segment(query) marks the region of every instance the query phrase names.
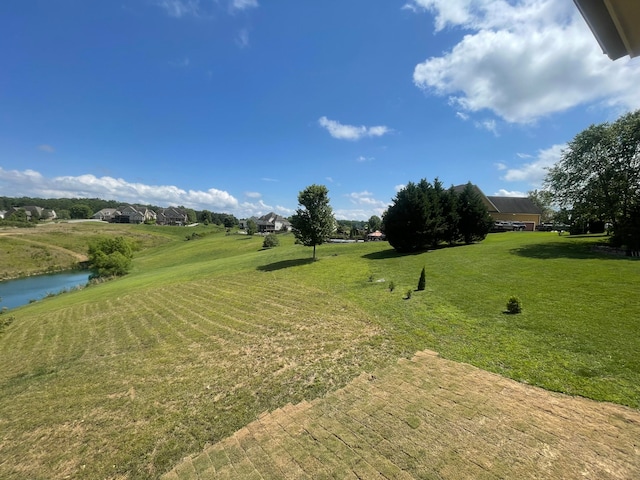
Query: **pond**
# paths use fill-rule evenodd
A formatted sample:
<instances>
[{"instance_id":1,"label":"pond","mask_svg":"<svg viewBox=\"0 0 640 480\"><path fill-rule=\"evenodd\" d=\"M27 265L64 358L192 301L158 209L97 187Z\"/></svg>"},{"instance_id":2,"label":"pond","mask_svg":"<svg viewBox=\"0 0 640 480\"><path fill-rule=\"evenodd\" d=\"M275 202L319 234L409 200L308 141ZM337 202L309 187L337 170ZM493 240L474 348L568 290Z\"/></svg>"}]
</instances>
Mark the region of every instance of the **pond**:
<instances>
[{"instance_id":1,"label":"pond","mask_svg":"<svg viewBox=\"0 0 640 480\"><path fill-rule=\"evenodd\" d=\"M9 280L0 282L0 308L12 309L29 303L34 300L39 300L50 294L55 294L87 284L90 273L89 271L70 271L59 273L33 276L13 280Z\"/></svg>"}]
</instances>

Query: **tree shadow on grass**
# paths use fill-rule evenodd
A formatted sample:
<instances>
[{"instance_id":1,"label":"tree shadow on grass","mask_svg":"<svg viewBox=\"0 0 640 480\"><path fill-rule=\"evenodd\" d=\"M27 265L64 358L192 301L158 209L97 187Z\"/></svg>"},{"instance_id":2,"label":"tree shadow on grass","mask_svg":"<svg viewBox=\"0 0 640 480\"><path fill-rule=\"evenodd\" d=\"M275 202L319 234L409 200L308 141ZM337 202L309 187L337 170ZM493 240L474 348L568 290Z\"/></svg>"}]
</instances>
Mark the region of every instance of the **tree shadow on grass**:
<instances>
[{"instance_id":1,"label":"tree shadow on grass","mask_svg":"<svg viewBox=\"0 0 640 480\"><path fill-rule=\"evenodd\" d=\"M286 260L263 265L257 267L257 270L267 272L272 271L309 264L314 262L313 258L305 258L301 259Z\"/></svg>"},{"instance_id":2,"label":"tree shadow on grass","mask_svg":"<svg viewBox=\"0 0 640 480\"><path fill-rule=\"evenodd\" d=\"M586 244L574 242L552 242L554 243L536 244L523 245L522 247L510 250L512 254L529 258L544 259L564 258L571 259L606 259L631 260L634 258L622 255L610 255L593 250L596 244Z\"/></svg>"},{"instance_id":3,"label":"tree shadow on grass","mask_svg":"<svg viewBox=\"0 0 640 480\"><path fill-rule=\"evenodd\" d=\"M438 250L446 248L453 248L465 246L464 244L447 245L443 244L437 246L410 252L399 252L392 248L385 250L362 255L362 258L373 260L382 260L392 258L397 258L401 257L418 255L431 252L431 251Z\"/></svg>"}]
</instances>

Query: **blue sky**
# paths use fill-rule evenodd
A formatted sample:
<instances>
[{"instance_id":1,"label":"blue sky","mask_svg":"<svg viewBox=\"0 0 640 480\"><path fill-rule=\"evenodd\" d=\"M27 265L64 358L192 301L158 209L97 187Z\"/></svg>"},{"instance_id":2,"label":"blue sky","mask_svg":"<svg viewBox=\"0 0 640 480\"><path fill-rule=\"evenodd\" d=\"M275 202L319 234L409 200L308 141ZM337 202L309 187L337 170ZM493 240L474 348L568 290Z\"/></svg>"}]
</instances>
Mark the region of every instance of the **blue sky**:
<instances>
[{"instance_id":1,"label":"blue sky","mask_svg":"<svg viewBox=\"0 0 640 480\"><path fill-rule=\"evenodd\" d=\"M100 2L77 0L3 0L0 11L0 196L93 197L166 206L173 205L231 213L241 218L273 211L287 216L296 209L298 192L311 184L326 184L337 219L365 219L382 213L402 184L438 177L446 186L473 181L488 195L521 195L540 186L545 170L558 159L564 144L590 124L614 120L622 113L640 108L640 61L626 57L614 62L605 57L572 1L542 0L322 0L127 0Z\"/></svg>"}]
</instances>

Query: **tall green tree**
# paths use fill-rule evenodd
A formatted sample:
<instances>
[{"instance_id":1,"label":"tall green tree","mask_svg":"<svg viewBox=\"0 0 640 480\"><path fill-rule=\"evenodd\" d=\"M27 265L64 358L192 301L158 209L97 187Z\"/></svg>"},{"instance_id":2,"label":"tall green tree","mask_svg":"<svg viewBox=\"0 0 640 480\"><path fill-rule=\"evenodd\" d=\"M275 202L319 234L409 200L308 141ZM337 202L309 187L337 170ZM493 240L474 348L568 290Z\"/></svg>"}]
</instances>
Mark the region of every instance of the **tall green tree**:
<instances>
[{"instance_id":1,"label":"tall green tree","mask_svg":"<svg viewBox=\"0 0 640 480\"><path fill-rule=\"evenodd\" d=\"M540 190L536 189L528 192L528 198L542 211L540 221L543 223L547 223L553 221L555 212L553 208L553 195L550 191L542 189Z\"/></svg>"},{"instance_id":2,"label":"tall green tree","mask_svg":"<svg viewBox=\"0 0 640 480\"><path fill-rule=\"evenodd\" d=\"M447 228L445 207L447 203L444 198L446 193L440 180L436 178L433 184L424 179L417 183L409 182L403 189L398 192L391 205L383 216L383 230L389 243L399 252L409 252L421 250L431 246L435 246L446 237Z\"/></svg>"},{"instance_id":3,"label":"tall green tree","mask_svg":"<svg viewBox=\"0 0 640 480\"><path fill-rule=\"evenodd\" d=\"M198 221L206 224L212 223L212 216L211 211L205 209L199 212L198 213Z\"/></svg>"},{"instance_id":4,"label":"tall green tree","mask_svg":"<svg viewBox=\"0 0 640 480\"><path fill-rule=\"evenodd\" d=\"M367 223L368 227L367 228L368 233L371 233L380 230L382 225L382 221L380 217L376 215L372 215L369 219Z\"/></svg>"},{"instance_id":5,"label":"tall green tree","mask_svg":"<svg viewBox=\"0 0 640 480\"><path fill-rule=\"evenodd\" d=\"M489 231L491 224L491 218L477 189L469 182L459 194L453 187L444 190L442 183L436 178L433 184L424 179L417 183L409 182L406 187L399 191L392 204L383 216L383 230L390 244L399 252L411 252L439 245L443 240L452 245L460 240L469 243L484 239Z\"/></svg>"},{"instance_id":6,"label":"tall green tree","mask_svg":"<svg viewBox=\"0 0 640 480\"><path fill-rule=\"evenodd\" d=\"M457 201L458 227L458 234L465 244L469 244L475 241L480 241L484 239L489 232L493 222L486 206L483 202L480 194L471 182L468 182L458 196Z\"/></svg>"},{"instance_id":7,"label":"tall green tree","mask_svg":"<svg viewBox=\"0 0 640 480\"><path fill-rule=\"evenodd\" d=\"M426 248L431 242L432 235L426 230L429 222L427 191L431 186L424 178L418 183L409 182L402 190L398 191L392 203L383 216L383 230L389 243L399 252L411 252Z\"/></svg>"},{"instance_id":8,"label":"tall green tree","mask_svg":"<svg viewBox=\"0 0 640 480\"><path fill-rule=\"evenodd\" d=\"M256 222L252 219L248 219L246 223L246 229L247 235L251 236L257 233L258 229Z\"/></svg>"},{"instance_id":9,"label":"tall green tree","mask_svg":"<svg viewBox=\"0 0 640 480\"><path fill-rule=\"evenodd\" d=\"M326 241L335 229L336 223L332 209L329 203L328 190L325 186L314 184L299 192L298 199L299 206L304 208L298 208L290 221L294 235L304 246L313 246L313 259L316 260L316 245L320 245Z\"/></svg>"},{"instance_id":10,"label":"tall green tree","mask_svg":"<svg viewBox=\"0 0 640 480\"><path fill-rule=\"evenodd\" d=\"M443 240L447 242L449 245L453 245L458 241L460 236L459 231L459 223L460 219L458 211L458 196L453 186L443 193L441 201L443 208L443 214L445 223L443 233Z\"/></svg>"},{"instance_id":11,"label":"tall green tree","mask_svg":"<svg viewBox=\"0 0 640 480\"><path fill-rule=\"evenodd\" d=\"M620 225L628 226L634 222L633 214L635 206L639 204L640 190L640 110L624 115L613 123L604 123L591 126L579 133L569 142L560 159L549 171L545 179L545 186L553 195L555 201L560 207L570 211L573 221L585 223L591 219L611 223L615 237Z\"/></svg>"},{"instance_id":12,"label":"tall green tree","mask_svg":"<svg viewBox=\"0 0 640 480\"><path fill-rule=\"evenodd\" d=\"M89 219L93 215L93 211L89 205L82 203L78 203L80 204L75 204L69 208L69 212L72 219Z\"/></svg>"}]
</instances>

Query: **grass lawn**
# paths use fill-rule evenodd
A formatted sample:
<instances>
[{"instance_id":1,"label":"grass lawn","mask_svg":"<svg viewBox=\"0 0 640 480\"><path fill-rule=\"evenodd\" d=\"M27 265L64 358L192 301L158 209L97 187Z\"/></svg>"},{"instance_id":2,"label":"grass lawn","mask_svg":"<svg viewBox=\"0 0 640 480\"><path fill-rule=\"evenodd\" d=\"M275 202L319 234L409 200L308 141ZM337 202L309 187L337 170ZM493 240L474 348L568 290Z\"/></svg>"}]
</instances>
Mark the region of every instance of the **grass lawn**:
<instances>
[{"instance_id":1,"label":"grass lawn","mask_svg":"<svg viewBox=\"0 0 640 480\"><path fill-rule=\"evenodd\" d=\"M640 303L637 292L640 281L639 261L593 253L590 246L603 238L559 236L553 233L519 232L493 234L480 244L399 256L385 242L325 245L318 247L319 261L310 262L311 249L295 245L291 236L282 237L280 248L261 250L262 238L212 233L188 242L184 237L196 230L135 226L111 226L110 234L134 235L142 244L130 276L52 298L7 313L15 318L0 334L0 478L155 478L186 456L233 433L267 410L317 397L343 386L363 371L384 367L427 347L443 356L545 388L640 408ZM505 315L506 302L513 293L521 298L524 310L520 315ZM415 288L423 265L427 272L427 289L404 299L406 291ZM76 227L87 237L103 233L99 226ZM66 240L68 250L79 249L79 240Z\"/></svg>"},{"instance_id":2,"label":"grass lawn","mask_svg":"<svg viewBox=\"0 0 640 480\"><path fill-rule=\"evenodd\" d=\"M131 239L137 249L144 249L167 242L177 237L185 235L184 229L172 228L149 227L141 225L121 225L91 221L89 222L66 222L39 224L36 228L0 228L0 280L14 278L60 270L69 270L77 268L78 262L86 261L87 248L91 242L102 237L124 235Z\"/></svg>"}]
</instances>

